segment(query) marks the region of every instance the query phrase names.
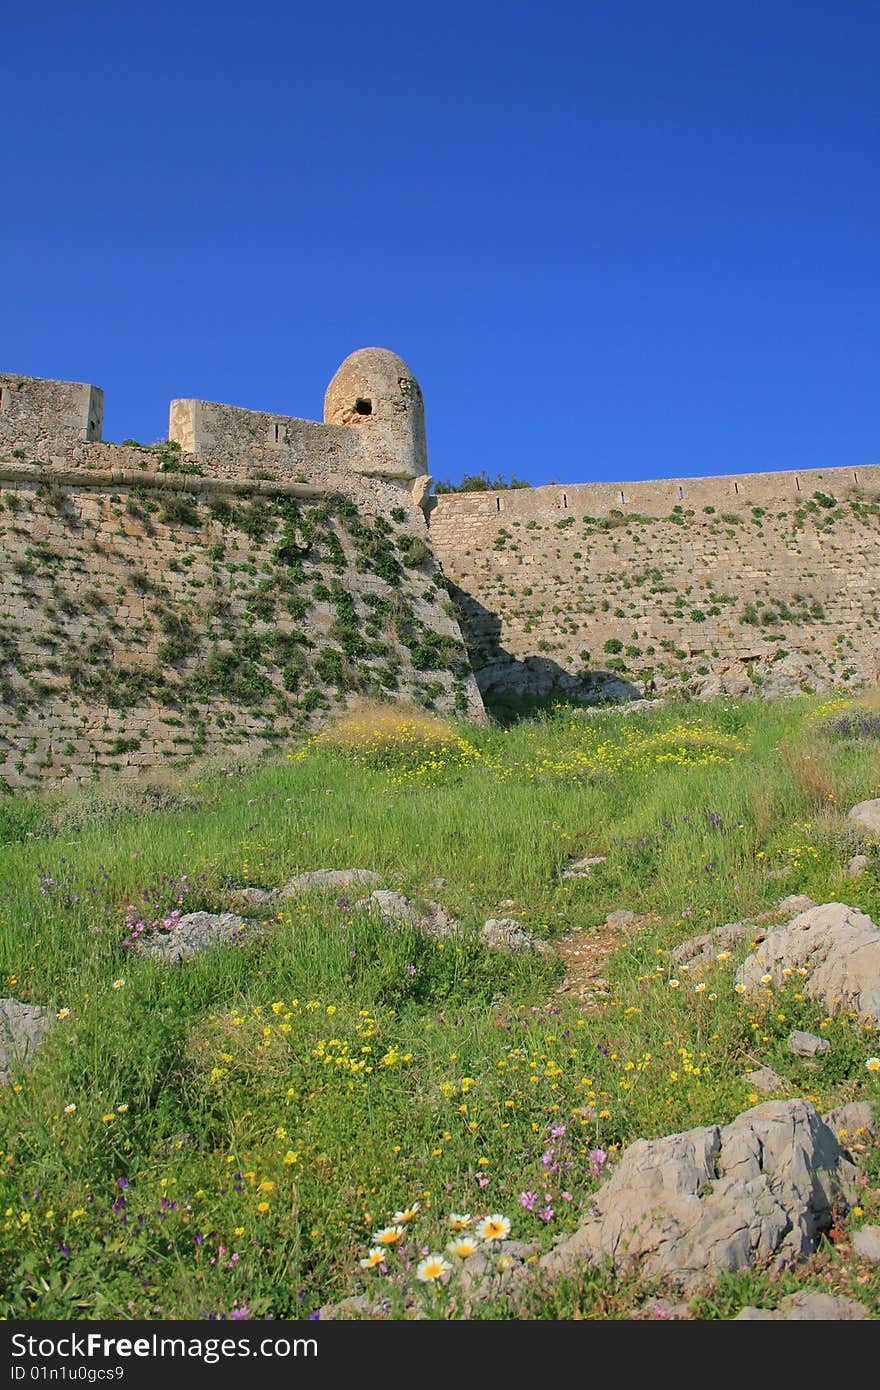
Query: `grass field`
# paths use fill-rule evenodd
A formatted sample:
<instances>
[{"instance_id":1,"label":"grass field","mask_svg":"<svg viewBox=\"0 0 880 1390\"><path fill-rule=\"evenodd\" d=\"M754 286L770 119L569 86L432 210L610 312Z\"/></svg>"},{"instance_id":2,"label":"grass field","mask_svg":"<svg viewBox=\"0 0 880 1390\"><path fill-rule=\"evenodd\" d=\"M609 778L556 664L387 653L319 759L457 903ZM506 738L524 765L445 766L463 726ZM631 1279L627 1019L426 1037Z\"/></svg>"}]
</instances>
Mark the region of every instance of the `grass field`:
<instances>
[{"instance_id":1,"label":"grass field","mask_svg":"<svg viewBox=\"0 0 880 1390\"><path fill-rule=\"evenodd\" d=\"M372 708L270 762L197 767L189 776L0 801L0 994L50 1007L53 1027L33 1066L0 1091L0 1313L7 1318L305 1317L356 1291L389 1300L389 1316L402 1315L405 1282L435 1318L462 1316L455 1269L444 1284L412 1278L424 1254L447 1252L456 1216L506 1216L516 1239L542 1241L575 1227L619 1150L633 1139L729 1119L755 1101L741 1075L765 1062L821 1109L858 1097L880 1105L879 1038L849 1016L830 1017L797 990L799 982L746 1003L733 990L734 956L700 989L671 969L671 947L701 929L762 914L789 892L856 906L880 922L880 847L866 844L845 813L857 801L880 795L880 729L875 700L842 699L722 702L590 715L565 709L506 729L448 725L423 713ZM440 901L464 924L461 939L439 943L360 909L357 893L312 893L245 913L266 926L181 966L161 967L131 949L139 927L196 909L228 911L242 885L278 886L300 869L362 867L381 872L387 887ZM880 1312L880 1276L850 1254L849 1228L880 1219L880 1148L861 1153L865 1199L822 1250L797 1271L726 1276L692 1303L695 1317L727 1318L756 1297L769 1304L796 1287L846 1291ZM589 937L610 912L625 907L644 919L601 964L609 995L589 1004L567 988L562 958L488 952L475 939L485 917L510 915L550 942ZM537 1286L517 1307L491 1300L470 1316L547 1318L648 1316L652 1290L598 1271ZM824 1033L833 1046L815 1071L784 1046L794 1026ZM562 879L565 865L584 855L605 857L584 879ZM857 850L869 854L869 870L850 879L845 866Z\"/></svg>"}]
</instances>

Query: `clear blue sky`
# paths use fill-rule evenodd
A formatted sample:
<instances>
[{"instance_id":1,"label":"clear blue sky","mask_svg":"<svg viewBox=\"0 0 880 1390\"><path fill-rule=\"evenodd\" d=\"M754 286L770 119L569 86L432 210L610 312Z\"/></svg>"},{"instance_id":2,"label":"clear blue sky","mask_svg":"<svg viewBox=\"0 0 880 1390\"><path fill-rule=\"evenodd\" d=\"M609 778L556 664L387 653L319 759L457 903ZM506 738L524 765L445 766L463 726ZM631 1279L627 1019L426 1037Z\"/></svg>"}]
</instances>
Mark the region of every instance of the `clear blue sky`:
<instances>
[{"instance_id":1,"label":"clear blue sky","mask_svg":"<svg viewBox=\"0 0 880 1390\"><path fill-rule=\"evenodd\" d=\"M62 3L7 6L0 31L0 178L5 204L0 225L0 370L94 382L105 389L105 438L164 438L169 399L185 395L320 419L324 387L341 359L358 346L388 346L406 358L425 390L431 472L442 479L485 469L542 481L610 480L861 463L880 460L880 4L875 0L588 0L569 3L298 3Z\"/></svg>"}]
</instances>

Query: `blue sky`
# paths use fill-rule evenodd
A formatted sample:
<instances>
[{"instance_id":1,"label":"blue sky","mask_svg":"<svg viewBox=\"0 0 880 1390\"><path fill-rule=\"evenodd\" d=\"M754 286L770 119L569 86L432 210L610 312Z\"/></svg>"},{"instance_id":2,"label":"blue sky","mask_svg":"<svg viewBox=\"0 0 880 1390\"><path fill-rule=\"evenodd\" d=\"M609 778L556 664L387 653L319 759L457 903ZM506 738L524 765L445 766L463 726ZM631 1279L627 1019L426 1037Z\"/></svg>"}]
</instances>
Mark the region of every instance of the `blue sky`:
<instances>
[{"instance_id":1,"label":"blue sky","mask_svg":"<svg viewBox=\"0 0 880 1390\"><path fill-rule=\"evenodd\" d=\"M389 346L407 360L425 391L431 473L445 479L484 469L541 481L617 480L866 463L880 459L880 81L880 9L875 0L597 0L426 5L255 3L47 3L6 11L0 54L3 214L0 224L0 370L94 382L105 389L105 438L163 438L170 398L185 395L320 419L324 387L345 354L362 345Z\"/></svg>"}]
</instances>

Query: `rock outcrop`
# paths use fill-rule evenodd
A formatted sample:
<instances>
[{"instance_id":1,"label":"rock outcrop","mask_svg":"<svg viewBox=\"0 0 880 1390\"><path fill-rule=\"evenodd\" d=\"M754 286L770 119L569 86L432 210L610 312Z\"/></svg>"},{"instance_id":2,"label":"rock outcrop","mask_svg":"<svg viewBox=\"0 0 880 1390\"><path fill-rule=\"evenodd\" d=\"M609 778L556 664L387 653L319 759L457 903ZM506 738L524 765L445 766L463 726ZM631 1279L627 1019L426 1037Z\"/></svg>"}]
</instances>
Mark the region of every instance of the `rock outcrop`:
<instances>
[{"instance_id":1,"label":"rock outcrop","mask_svg":"<svg viewBox=\"0 0 880 1390\"><path fill-rule=\"evenodd\" d=\"M28 1062L45 1038L50 1026L49 1012L45 1007L23 1003L13 998L2 998L0 1002L0 1085L8 1082L15 1066Z\"/></svg>"},{"instance_id":2,"label":"rock outcrop","mask_svg":"<svg viewBox=\"0 0 880 1390\"><path fill-rule=\"evenodd\" d=\"M626 1150L618 1167L598 1191L591 1214L575 1233L562 1239L539 1263L550 1274L610 1261L615 1271L634 1266L647 1278L663 1278L689 1291L722 1271L736 1271L757 1263L781 1268L814 1251L820 1236L832 1225L832 1212L846 1209L844 1185L856 1173L837 1138L808 1101L768 1101L747 1111L725 1126L708 1126L654 1140L638 1140Z\"/></svg>"}]
</instances>

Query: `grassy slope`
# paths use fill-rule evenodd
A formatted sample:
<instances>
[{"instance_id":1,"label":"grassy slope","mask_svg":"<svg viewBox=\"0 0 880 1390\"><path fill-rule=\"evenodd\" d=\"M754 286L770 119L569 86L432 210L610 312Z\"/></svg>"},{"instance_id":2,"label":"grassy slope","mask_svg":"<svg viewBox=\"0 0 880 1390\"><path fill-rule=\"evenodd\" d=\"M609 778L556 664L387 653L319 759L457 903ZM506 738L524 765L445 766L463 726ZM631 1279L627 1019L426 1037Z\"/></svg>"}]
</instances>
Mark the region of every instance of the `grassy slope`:
<instances>
[{"instance_id":1,"label":"grassy slope","mask_svg":"<svg viewBox=\"0 0 880 1390\"><path fill-rule=\"evenodd\" d=\"M185 787L161 792L171 809L140 815L102 788L66 801L3 802L7 842L0 850L0 992L63 1012L33 1070L0 1093L4 1314L14 1317L229 1315L236 1308L291 1317L377 1282L395 1305L406 1260L423 1247L444 1248L449 1212L506 1212L518 1238L542 1237L574 1226L598 1183L596 1150L611 1153L634 1138L729 1118L751 1103L741 1073L766 1061L819 1106L879 1094L865 1061L880 1048L851 1018L824 1019L795 987L747 1006L732 991L732 962L698 995L688 980L670 989L669 948L695 930L758 913L792 891L859 906L880 922L880 862L855 881L843 871L859 840L842 812L880 784L876 739L831 739L820 732L831 704L742 702L593 718L567 713L510 729L467 729L433 742L414 723L397 742L344 753L326 742L232 776L209 764ZM407 931L391 932L357 907L356 895L318 895L282 905L267 934L164 971L125 949L126 919L153 922L175 907L228 909L234 884L277 885L299 868L373 867L395 888L440 899L471 929L490 915L512 915L551 939L624 906L652 916L606 966L612 1001L591 1015L560 993L557 963L489 955L467 940L439 947ZM845 1287L862 1277L842 1242L781 1283L755 1273L722 1283L695 1307L700 1316L726 1316L754 1297L775 1298L794 1282ZM540 1290L519 1317L620 1316L637 1300L630 1286L598 1274ZM417 1202L404 1249L388 1256L389 1273L359 1271L374 1231ZM796 1025L824 1031L833 1046L817 1073L787 1054L784 1040ZM562 881L564 863L584 853L608 858L587 880ZM432 1315L457 1316L455 1280L430 1303ZM857 1295L878 1305L880 1277L871 1275ZM880 1207L868 1187L862 1220L879 1219ZM767 867L790 864L785 880L768 879ZM876 1181L876 1148L863 1160Z\"/></svg>"}]
</instances>

